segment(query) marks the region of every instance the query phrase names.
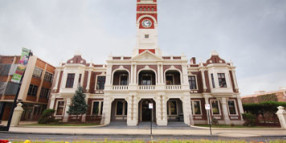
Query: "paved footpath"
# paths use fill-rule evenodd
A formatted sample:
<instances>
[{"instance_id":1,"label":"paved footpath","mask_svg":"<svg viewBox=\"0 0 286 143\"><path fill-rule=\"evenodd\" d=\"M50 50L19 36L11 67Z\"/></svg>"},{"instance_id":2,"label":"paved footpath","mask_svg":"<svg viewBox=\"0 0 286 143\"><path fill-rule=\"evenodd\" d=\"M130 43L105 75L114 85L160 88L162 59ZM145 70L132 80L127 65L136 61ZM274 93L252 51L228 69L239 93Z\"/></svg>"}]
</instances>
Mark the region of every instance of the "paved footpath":
<instances>
[{"instance_id":1,"label":"paved footpath","mask_svg":"<svg viewBox=\"0 0 286 143\"><path fill-rule=\"evenodd\" d=\"M76 134L81 135L85 134L94 135L92 134L101 135L150 135L150 129L130 128L124 128L120 129L120 128L94 127L39 127L23 126L21 127L11 127L9 132L20 133L31 133L54 134ZM250 128L252 129L246 128L231 128L233 129L225 128L217 128L212 130L213 135L217 136L230 137L245 137L268 136L277 136L286 137L286 131L279 128ZM162 128L162 129L159 128L153 129L153 135L171 135L176 136L176 135L205 136L209 136L210 132L208 128L202 127L192 127L188 129L185 128L183 129Z\"/></svg>"}]
</instances>

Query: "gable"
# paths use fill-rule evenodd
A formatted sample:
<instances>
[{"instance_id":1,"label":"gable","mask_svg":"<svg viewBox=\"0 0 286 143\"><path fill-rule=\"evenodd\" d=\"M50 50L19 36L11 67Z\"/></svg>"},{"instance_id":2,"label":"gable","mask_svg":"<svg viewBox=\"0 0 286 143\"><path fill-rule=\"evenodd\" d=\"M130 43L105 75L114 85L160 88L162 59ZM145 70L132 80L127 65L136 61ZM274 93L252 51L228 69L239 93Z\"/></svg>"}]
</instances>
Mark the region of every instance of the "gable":
<instances>
[{"instance_id":1,"label":"gable","mask_svg":"<svg viewBox=\"0 0 286 143\"><path fill-rule=\"evenodd\" d=\"M157 56L149 51L147 50L143 52L132 58L132 60L137 61L160 61L163 59L161 57Z\"/></svg>"}]
</instances>

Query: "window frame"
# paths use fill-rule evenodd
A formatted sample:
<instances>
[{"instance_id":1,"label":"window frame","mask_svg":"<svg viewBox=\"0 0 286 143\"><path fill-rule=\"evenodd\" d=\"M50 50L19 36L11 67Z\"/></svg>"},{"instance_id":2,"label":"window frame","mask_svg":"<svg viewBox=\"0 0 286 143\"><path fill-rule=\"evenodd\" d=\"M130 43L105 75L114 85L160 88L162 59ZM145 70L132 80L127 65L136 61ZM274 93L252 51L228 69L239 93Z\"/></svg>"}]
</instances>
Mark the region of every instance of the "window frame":
<instances>
[{"instance_id":1,"label":"window frame","mask_svg":"<svg viewBox=\"0 0 286 143\"><path fill-rule=\"evenodd\" d=\"M129 78L128 74L120 74L119 77L119 85L129 85ZM127 77L126 82L126 84L121 84L121 79L124 75L125 76Z\"/></svg>"},{"instance_id":2,"label":"window frame","mask_svg":"<svg viewBox=\"0 0 286 143\"><path fill-rule=\"evenodd\" d=\"M220 103L218 99L210 99L211 112L213 116L220 116L221 114L221 112ZM217 101L218 105L218 108L219 114L213 114L213 110L212 101Z\"/></svg>"},{"instance_id":3,"label":"window frame","mask_svg":"<svg viewBox=\"0 0 286 143\"><path fill-rule=\"evenodd\" d=\"M65 112L65 108L66 102L63 100L57 100L56 104L56 108L54 109L56 109L54 114L56 115L54 116L63 116ZM62 114L59 115L57 114L59 102L64 102L63 106L63 110Z\"/></svg>"},{"instance_id":4,"label":"window frame","mask_svg":"<svg viewBox=\"0 0 286 143\"><path fill-rule=\"evenodd\" d=\"M175 78L174 74L166 74L165 79L166 77L166 85L175 85ZM168 84L167 81L167 76L173 77L172 78L172 84Z\"/></svg>"},{"instance_id":5,"label":"window frame","mask_svg":"<svg viewBox=\"0 0 286 143\"><path fill-rule=\"evenodd\" d=\"M179 115L178 106L178 101L176 100L169 100L168 103L168 108L169 108L168 112L168 116L178 116ZM175 106L176 104L176 114L172 114L171 107L171 102L174 101L176 102Z\"/></svg>"},{"instance_id":6,"label":"window frame","mask_svg":"<svg viewBox=\"0 0 286 143\"><path fill-rule=\"evenodd\" d=\"M191 101L192 105L192 109L193 109L192 111L193 115L202 115L202 107L201 100L195 99L196 100L191 100L192 102ZM195 109L194 106L195 108L194 102L197 102L195 101L199 101L200 110L200 114L195 114L195 110L194 109Z\"/></svg>"},{"instance_id":7,"label":"window frame","mask_svg":"<svg viewBox=\"0 0 286 143\"><path fill-rule=\"evenodd\" d=\"M96 78L96 90L104 90L105 89L106 77L105 75L97 75ZM99 77L104 77L104 80L103 89L99 88L100 87L98 83Z\"/></svg>"},{"instance_id":8,"label":"window frame","mask_svg":"<svg viewBox=\"0 0 286 143\"><path fill-rule=\"evenodd\" d=\"M228 110L229 116L237 116L238 114L238 110L237 106L236 99L229 99L227 100ZM228 103L229 101L233 101L234 102L235 112L237 113L233 114L230 114L229 105Z\"/></svg>"},{"instance_id":9,"label":"window frame","mask_svg":"<svg viewBox=\"0 0 286 143\"><path fill-rule=\"evenodd\" d=\"M217 73L218 78L217 76L218 79L218 83L220 88L227 88L226 74L224 73ZM223 82L223 80L225 84L226 85L222 86ZM222 76L223 74L223 78Z\"/></svg>"},{"instance_id":10,"label":"window frame","mask_svg":"<svg viewBox=\"0 0 286 143\"><path fill-rule=\"evenodd\" d=\"M43 69L39 68L40 67L35 67L32 74L32 77L37 78L41 78L41 77L43 73ZM40 73L40 74L39 75L39 73Z\"/></svg>"},{"instance_id":11,"label":"window frame","mask_svg":"<svg viewBox=\"0 0 286 143\"><path fill-rule=\"evenodd\" d=\"M92 106L90 115L92 116L101 116L102 114L102 112L103 108L102 110L103 105L102 107L103 101L101 100L93 100L92 102ZM94 103L97 102L99 103L98 106L99 111L98 111L97 115L95 114L93 114L94 107Z\"/></svg>"},{"instance_id":12,"label":"window frame","mask_svg":"<svg viewBox=\"0 0 286 143\"><path fill-rule=\"evenodd\" d=\"M116 104L115 108L116 106L115 111L115 115L118 116L127 116L128 112L128 108L127 110L125 109L129 107L128 106L127 103L128 105L127 101L123 100L118 100L117 102L116 100ZM123 102L122 113L122 115L117 114L117 106L118 102ZM126 113L124 112L127 111Z\"/></svg>"},{"instance_id":13,"label":"window frame","mask_svg":"<svg viewBox=\"0 0 286 143\"><path fill-rule=\"evenodd\" d=\"M211 75L212 88L216 88L215 84L214 75L212 72Z\"/></svg>"},{"instance_id":14,"label":"window frame","mask_svg":"<svg viewBox=\"0 0 286 143\"><path fill-rule=\"evenodd\" d=\"M73 88L75 79L75 73L68 73L67 76L66 80L66 84L65 88ZM73 78L70 78L69 79L69 75L73 75ZM70 80L72 79L72 83ZM70 86L70 84L71 84L71 85Z\"/></svg>"},{"instance_id":15,"label":"window frame","mask_svg":"<svg viewBox=\"0 0 286 143\"><path fill-rule=\"evenodd\" d=\"M188 78L189 86L190 90L198 90L198 84L197 75L189 75ZM190 78L190 77L194 77L195 79L196 88L195 89L191 89Z\"/></svg>"}]
</instances>

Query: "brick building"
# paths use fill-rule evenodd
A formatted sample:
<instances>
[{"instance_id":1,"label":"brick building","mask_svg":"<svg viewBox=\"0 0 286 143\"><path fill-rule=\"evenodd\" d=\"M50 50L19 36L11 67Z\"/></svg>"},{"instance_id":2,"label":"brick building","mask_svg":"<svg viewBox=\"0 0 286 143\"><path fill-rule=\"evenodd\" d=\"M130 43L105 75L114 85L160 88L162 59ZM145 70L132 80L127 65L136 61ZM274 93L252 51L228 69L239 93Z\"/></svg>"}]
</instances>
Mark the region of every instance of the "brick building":
<instances>
[{"instance_id":1,"label":"brick building","mask_svg":"<svg viewBox=\"0 0 286 143\"><path fill-rule=\"evenodd\" d=\"M18 83L11 82L12 75L15 73L17 66L19 62L20 56L0 56L0 120L8 120L12 105L14 99L18 88L20 88L19 93L18 100L22 100L24 111L21 120L26 120L24 121L31 120L37 120L41 114L43 110L47 108L47 105L53 78L55 67L42 60L35 56L31 56L29 59L26 70L23 77L21 87Z\"/></svg>"},{"instance_id":2,"label":"brick building","mask_svg":"<svg viewBox=\"0 0 286 143\"><path fill-rule=\"evenodd\" d=\"M158 41L157 0L137 0L137 16L136 20L137 32L137 41L133 55L127 56L109 56L106 64L101 65L92 63L87 63L79 53L60 66L56 68L54 84L50 100L49 108L56 110L55 117L65 122L67 122L75 118L67 113L72 98L78 86L83 86L86 96L86 100L89 106L87 114L83 116L82 121L93 121L99 117L102 124L108 125L112 122L121 122L130 126L136 126L142 122L151 121L151 114L153 117L153 121L160 126L166 126L169 122L178 121L182 122L188 125L195 124L206 124L208 120L205 108L205 104L210 104L212 118L216 118L220 124L242 124L243 120L241 116L243 109L240 97L239 88L236 81L235 66L231 63L219 57L218 53L212 52L210 58L204 62L197 63L195 58L191 58L190 63L186 56L163 56L158 46ZM153 103L153 112L148 107L149 103Z\"/></svg>"},{"instance_id":3,"label":"brick building","mask_svg":"<svg viewBox=\"0 0 286 143\"><path fill-rule=\"evenodd\" d=\"M242 102L245 103L257 103L269 101L286 102L286 88L281 88L281 89L274 91L268 91L270 92L262 91L257 91L255 94L249 95L242 97Z\"/></svg>"}]
</instances>

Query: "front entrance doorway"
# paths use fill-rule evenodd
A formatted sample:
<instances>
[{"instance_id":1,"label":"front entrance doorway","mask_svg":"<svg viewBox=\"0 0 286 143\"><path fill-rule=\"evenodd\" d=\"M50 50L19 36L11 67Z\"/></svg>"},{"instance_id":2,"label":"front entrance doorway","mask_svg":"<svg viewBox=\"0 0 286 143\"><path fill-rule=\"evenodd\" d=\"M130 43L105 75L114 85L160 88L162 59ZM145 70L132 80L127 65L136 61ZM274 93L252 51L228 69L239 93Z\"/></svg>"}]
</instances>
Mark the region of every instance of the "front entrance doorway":
<instances>
[{"instance_id":1,"label":"front entrance doorway","mask_svg":"<svg viewBox=\"0 0 286 143\"><path fill-rule=\"evenodd\" d=\"M155 107L156 109L155 102L153 99L142 99L139 103L139 121L142 122L150 122L152 119L152 111L153 113L153 121L156 121L155 116L156 114ZM150 109L149 108L149 103L153 103L153 111Z\"/></svg>"}]
</instances>

